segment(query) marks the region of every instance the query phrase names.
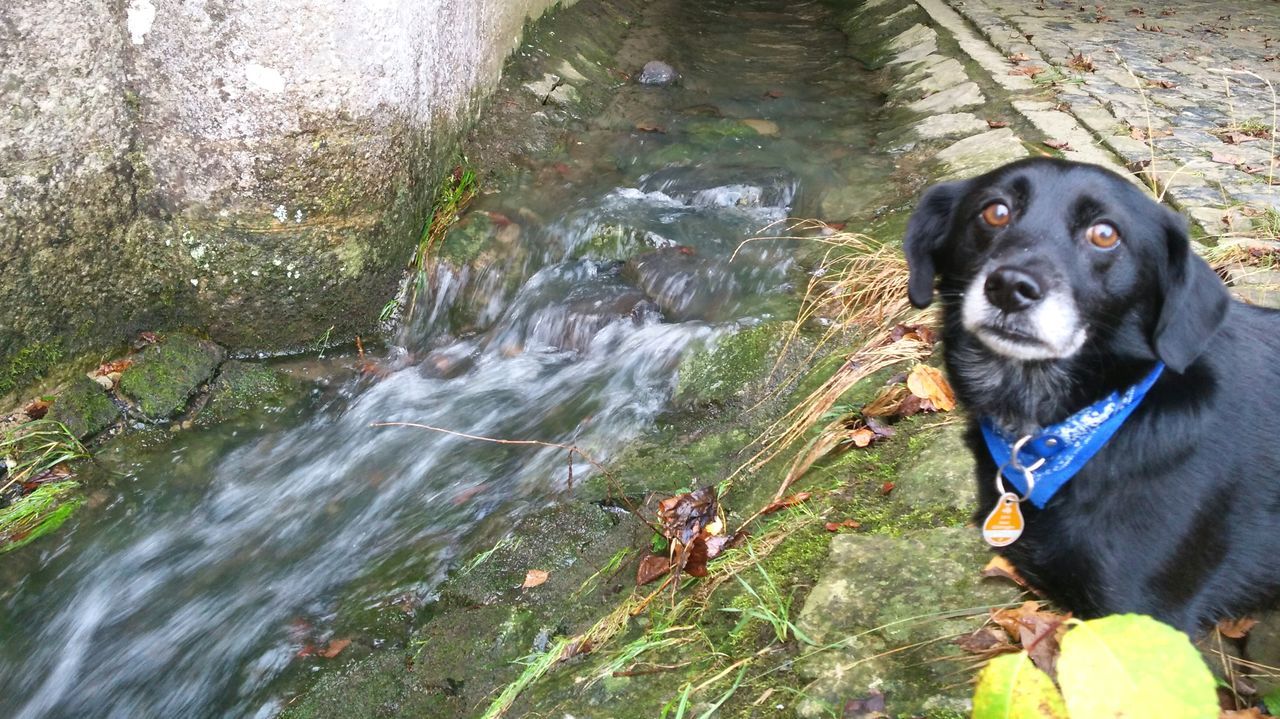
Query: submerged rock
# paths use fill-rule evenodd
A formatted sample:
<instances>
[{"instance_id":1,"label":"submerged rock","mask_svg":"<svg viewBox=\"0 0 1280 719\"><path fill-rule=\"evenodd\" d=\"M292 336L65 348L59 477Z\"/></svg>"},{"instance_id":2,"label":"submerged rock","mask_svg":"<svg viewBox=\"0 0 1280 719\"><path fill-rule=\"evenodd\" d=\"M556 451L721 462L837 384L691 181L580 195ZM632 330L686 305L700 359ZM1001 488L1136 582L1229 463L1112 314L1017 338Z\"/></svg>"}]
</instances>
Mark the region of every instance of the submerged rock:
<instances>
[{"instance_id":1,"label":"submerged rock","mask_svg":"<svg viewBox=\"0 0 1280 719\"><path fill-rule=\"evenodd\" d=\"M286 403L295 388L293 381L281 372L260 364L233 360L223 364L211 385L209 400L197 419L198 424L210 425L256 409L278 409Z\"/></svg>"},{"instance_id":2,"label":"submerged rock","mask_svg":"<svg viewBox=\"0 0 1280 719\"><path fill-rule=\"evenodd\" d=\"M636 79L639 84L653 86L668 86L674 83L679 77L677 71L670 65L662 61L654 60L646 63Z\"/></svg>"},{"instance_id":3,"label":"submerged rock","mask_svg":"<svg viewBox=\"0 0 1280 719\"><path fill-rule=\"evenodd\" d=\"M131 367L123 372L119 385L120 392L135 404L139 412L150 421L164 420L183 411L191 395L212 376L225 354L223 348L212 342L181 333L169 333L160 342L145 349Z\"/></svg>"},{"instance_id":4,"label":"submerged rock","mask_svg":"<svg viewBox=\"0 0 1280 719\"><path fill-rule=\"evenodd\" d=\"M788 171L778 168L738 167L724 167L712 168L696 167L672 167L654 172L641 178L640 189L646 192L661 192L674 200L696 208L726 207L759 208L786 210L792 206L799 188L799 180Z\"/></svg>"},{"instance_id":5,"label":"submerged rock","mask_svg":"<svg viewBox=\"0 0 1280 719\"><path fill-rule=\"evenodd\" d=\"M942 528L911 533L898 537L850 534L833 538L828 563L800 613L798 626L820 646L833 645L828 651L814 652L797 663L798 672L813 681L799 710L803 717L826 716L845 701L879 691L886 696L889 716L936 711L969 712L972 689L964 674L972 663L947 639L978 628L987 617L984 608L1015 601L1020 593L1015 586L981 578L980 572L988 556L984 546L972 529ZM948 611L973 608L971 616L947 616Z\"/></svg>"},{"instance_id":6,"label":"submerged rock","mask_svg":"<svg viewBox=\"0 0 1280 719\"><path fill-rule=\"evenodd\" d=\"M121 412L101 385L96 381L82 375L76 377L54 400L46 418L62 423L76 437L84 439L96 434L106 428L121 416Z\"/></svg>"},{"instance_id":7,"label":"submerged rock","mask_svg":"<svg viewBox=\"0 0 1280 719\"><path fill-rule=\"evenodd\" d=\"M681 246L646 253L630 260L623 266L622 277L639 287L661 310L666 319L673 321L715 318L733 297L734 281L726 269L699 255L692 248Z\"/></svg>"}]
</instances>

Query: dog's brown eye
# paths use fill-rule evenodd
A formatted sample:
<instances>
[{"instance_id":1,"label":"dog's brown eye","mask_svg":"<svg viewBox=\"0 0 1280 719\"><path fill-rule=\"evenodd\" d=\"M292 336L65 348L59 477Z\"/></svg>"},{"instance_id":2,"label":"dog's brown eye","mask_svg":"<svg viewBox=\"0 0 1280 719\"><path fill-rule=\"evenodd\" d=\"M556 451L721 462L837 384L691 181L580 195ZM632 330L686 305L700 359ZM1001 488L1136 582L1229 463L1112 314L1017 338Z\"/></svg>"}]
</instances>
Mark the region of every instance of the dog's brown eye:
<instances>
[{"instance_id":1,"label":"dog's brown eye","mask_svg":"<svg viewBox=\"0 0 1280 719\"><path fill-rule=\"evenodd\" d=\"M1117 230L1113 225L1104 222L1092 225L1086 231L1086 238L1095 246L1102 249L1109 249L1115 246L1120 240L1120 236Z\"/></svg>"},{"instance_id":2,"label":"dog's brown eye","mask_svg":"<svg viewBox=\"0 0 1280 719\"><path fill-rule=\"evenodd\" d=\"M994 202L983 209L981 216L985 223L994 227L1002 227L1008 224L1011 216L1011 212L1008 206L1003 203L998 202Z\"/></svg>"}]
</instances>

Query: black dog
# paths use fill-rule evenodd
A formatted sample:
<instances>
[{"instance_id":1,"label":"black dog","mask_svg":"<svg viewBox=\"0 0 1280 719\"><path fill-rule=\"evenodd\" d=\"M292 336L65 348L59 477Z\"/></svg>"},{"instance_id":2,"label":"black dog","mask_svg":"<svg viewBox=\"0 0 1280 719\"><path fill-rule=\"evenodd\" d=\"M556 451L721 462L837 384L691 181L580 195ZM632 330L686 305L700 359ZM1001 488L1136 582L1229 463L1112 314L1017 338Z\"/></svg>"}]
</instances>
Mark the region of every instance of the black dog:
<instances>
[{"instance_id":1,"label":"black dog","mask_svg":"<svg viewBox=\"0 0 1280 719\"><path fill-rule=\"evenodd\" d=\"M945 360L957 394L973 415L967 439L978 460L979 522L1002 501L1021 511L1026 524L1021 536L1000 550L1034 586L1071 611L1086 618L1119 612L1147 613L1193 634L1216 620L1274 604L1280 590L1280 313L1232 301L1217 274L1190 250L1184 219L1150 199L1132 183L1100 167L1049 159L1030 159L1008 165L979 177L930 187L909 220L904 245L910 268L909 299L921 309L932 302L935 280L943 304ZM1005 465L998 489L992 450L1027 435L1016 464ZM1093 442L1067 466L1069 479L1053 493L1055 463ZM1043 459L1029 502L1012 501L1028 490L1023 468Z\"/></svg>"}]
</instances>

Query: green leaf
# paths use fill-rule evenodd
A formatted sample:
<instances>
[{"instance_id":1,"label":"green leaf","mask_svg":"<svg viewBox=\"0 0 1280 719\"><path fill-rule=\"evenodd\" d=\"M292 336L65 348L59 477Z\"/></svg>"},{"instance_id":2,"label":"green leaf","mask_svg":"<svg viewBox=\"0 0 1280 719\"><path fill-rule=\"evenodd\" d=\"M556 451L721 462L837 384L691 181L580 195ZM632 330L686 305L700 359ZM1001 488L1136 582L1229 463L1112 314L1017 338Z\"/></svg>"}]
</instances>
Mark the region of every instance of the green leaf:
<instances>
[{"instance_id":1,"label":"green leaf","mask_svg":"<svg viewBox=\"0 0 1280 719\"><path fill-rule=\"evenodd\" d=\"M1262 701L1268 712L1273 715L1280 714L1280 686L1269 691L1262 696Z\"/></svg>"},{"instance_id":2,"label":"green leaf","mask_svg":"<svg viewBox=\"0 0 1280 719\"><path fill-rule=\"evenodd\" d=\"M1071 717L1107 717L1113 719L1156 717L1163 719L1201 719L1217 717L1219 711L1213 676L1185 634L1150 617L1127 613L1084 622L1066 633L1057 666L1059 684Z\"/></svg>"},{"instance_id":3,"label":"green leaf","mask_svg":"<svg viewBox=\"0 0 1280 719\"><path fill-rule=\"evenodd\" d=\"M980 675L974 698L973 719L1066 719L1067 713L1062 698L1049 676L1033 665L1025 651L1017 654L1007 654L993 658Z\"/></svg>"}]
</instances>

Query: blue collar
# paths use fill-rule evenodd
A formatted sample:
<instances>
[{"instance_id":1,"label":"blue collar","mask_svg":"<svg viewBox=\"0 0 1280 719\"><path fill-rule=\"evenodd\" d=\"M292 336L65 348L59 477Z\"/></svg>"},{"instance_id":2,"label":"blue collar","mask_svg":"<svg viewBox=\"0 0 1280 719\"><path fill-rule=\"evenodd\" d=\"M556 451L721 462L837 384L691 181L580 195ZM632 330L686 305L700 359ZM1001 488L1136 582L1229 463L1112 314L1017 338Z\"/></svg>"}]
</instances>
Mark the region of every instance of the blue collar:
<instances>
[{"instance_id":1,"label":"blue collar","mask_svg":"<svg viewBox=\"0 0 1280 719\"><path fill-rule=\"evenodd\" d=\"M1034 483L1028 499L1038 508L1043 508L1059 489L1079 471L1110 440L1126 419L1137 407L1160 376L1165 366L1159 361L1142 380L1122 392L1115 392L1058 423L1045 428L1025 442L1017 457L1024 468L1043 460L1043 464L1034 471ZM1020 495L1027 496L1027 488L1022 471L1008 465L1013 446L1019 438L1004 431L989 418L980 420L981 431L993 459L1005 478Z\"/></svg>"}]
</instances>

